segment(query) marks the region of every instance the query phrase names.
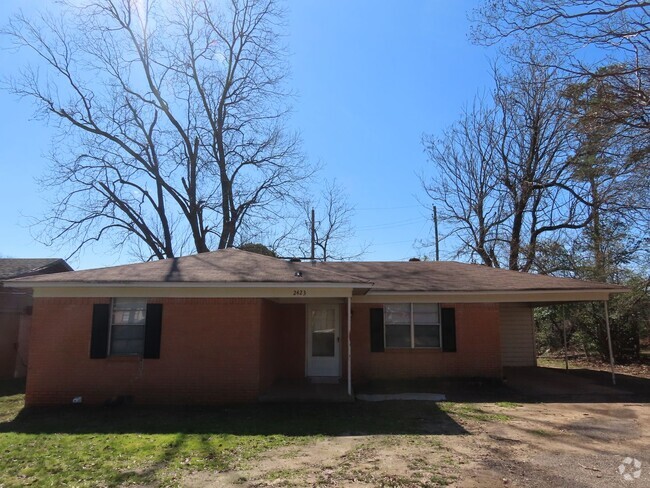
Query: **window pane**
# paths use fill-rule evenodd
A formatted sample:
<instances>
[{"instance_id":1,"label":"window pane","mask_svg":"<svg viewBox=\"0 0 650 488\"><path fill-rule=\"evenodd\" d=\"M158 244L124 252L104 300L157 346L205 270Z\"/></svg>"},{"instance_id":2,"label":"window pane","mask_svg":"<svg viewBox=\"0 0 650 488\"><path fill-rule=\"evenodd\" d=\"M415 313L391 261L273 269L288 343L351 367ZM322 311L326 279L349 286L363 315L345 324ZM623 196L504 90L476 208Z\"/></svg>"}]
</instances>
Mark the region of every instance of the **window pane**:
<instances>
[{"instance_id":1,"label":"window pane","mask_svg":"<svg viewBox=\"0 0 650 488\"><path fill-rule=\"evenodd\" d=\"M143 353L144 347L145 324L146 320L146 300L142 299L129 299L119 298L113 300L112 322L111 329L111 344L110 351L112 355L139 355Z\"/></svg>"},{"instance_id":2,"label":"window pane","mask_svg":"<svg viewBox=\"0 0 650 488\"><path fill-rule=\"evenodd\" d=\"M384 307L385 324L410 324L411 319L410 314L410 304L392 304L386 305Z\"/></svg>"},{"instance_id":3,"label":"window pane","mask_svg":"<svg viewBox=\"0 0 650 488\"><path fill-rule=\"evenodd\" d=\"M142 354L144 349L144 340L113 340L111 347L111 354L120 355L131 355Z\"/></svg>"},{"instance_id":4,"label":"window pane","mask_svg":"<svg viewBox=\"0 0 650 488\"><path fill-rule=\"evenodd\" d=\"M410 324L400 325L394 325L389 324L385 325L386 341L386 347L411 347L411 343Z\"/></svg>"},{"instance_id":5,"label":"window pane","mask_svg":"<svg viewBox=\"0 0 650 488\"><path fill-rule=\"evenodd\" d=\"M146 310L146 300L140 299L135 299L115 298L114 301L114 311L119 310Z\"/></svg>"},{"instance_id":6,"label":"window pane","mask_svg":"<svg viewBox=\"0 0 650 488\"><path fill-rule=\"evenodd\" d=\"M313 331L334 331L335 327L335 310L331 309L325 309L323 310L313 310L311 313L311 326Z\"/></svg>"},{"instance_id":7,"label":"window pane","mask_svg":"<svg viewBox=\"0 0 650 488\"><path fill-rule=\"evenodd\" d=\"M413 314L414 324L439 324L438 309L438 304L413 304Z\"/></svg>"},{"instance_id":8,"label":"window pane","mask_svg":"<svg viewBox=\"0 0 650 488\"><path fill-rule=\"evenodd\" d=\"M330 331L313 331L312 336L312 356L317 357L335 357L335 335L333 330Z\"/></svg>"},{"instance_id":9,"label":"window pane","mask_svg":"<svg viewBox=\"0 0 650 488\"><path fill-rule=\"evenodd\" d=\"M414 335L415 347L440 347L440 336L439 325L414 325Z\"/></svg>"},{"instance_id":10,"label":"window pane","mask_svg":"<svg viewBox=\"0 0 650 488\"><path fill-rule=\"evenodd\" d=\"M127 325L131 324L136 325L140 325L145 323L145 311L135 310L127 310L123 311L115 311L113 315L113 324Z\"/></svg>"},{"instance_id":11,"label":"window pane","mask_svg":"<svg viewBox=\"0 0 650 488\"><path fill-rule=\"evenodd\" d=\"M144 324L146 311L146 300L140 299L134 299L116 298L113 303L113 324Z\"/></svg>"},{"instance_id":12,"label":"window pane","mask_svg":"<svg viewBox=\"0 0 650 488\"><path fill-rule=\"evenodd\" d=\"M112 329L112 337L117 340L120 339L144 339L144 326L138 325L133 326L129 325L115 325Z\"/></svg>"}]
</instances>

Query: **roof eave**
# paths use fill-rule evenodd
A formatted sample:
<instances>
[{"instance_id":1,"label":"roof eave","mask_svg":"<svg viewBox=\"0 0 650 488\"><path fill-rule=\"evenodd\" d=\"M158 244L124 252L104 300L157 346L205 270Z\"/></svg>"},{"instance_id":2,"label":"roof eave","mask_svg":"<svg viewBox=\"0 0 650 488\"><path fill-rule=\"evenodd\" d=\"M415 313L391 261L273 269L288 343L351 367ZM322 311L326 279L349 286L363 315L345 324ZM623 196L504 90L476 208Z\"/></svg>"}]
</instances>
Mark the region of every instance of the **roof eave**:
<instances>
[{"instance_id":1,"label":"roof eave","mask_svg":"<svg viewBox=\"0 0 650 488\"><path fill-rule=\"evenodd\" d=\"M387 300L415 300L422 301L427 299L433 302L451 303L455 302L506 303L551 303L597 301L609 300L611 294L629 292L627 288L615 288L581 289L522 290L510 290L470 291L396 291L371 289L362 300L369 302Z\"/></svg>"},{"instance_id":2,"label":"roof eave","mask_svg":"<svg viewBox=\"0 0 650 488\"><path fill-rule=\"evenodd\" d=\"M5 286L17 288L76 288L80 287L99 288L112 288L116 287L131 288L340 288L369 289L373 283L326 282L118 282L106 281L80 282L70 281L66 282L50 281L7 280L3 282Z\"/></svg>"}]
</instances>

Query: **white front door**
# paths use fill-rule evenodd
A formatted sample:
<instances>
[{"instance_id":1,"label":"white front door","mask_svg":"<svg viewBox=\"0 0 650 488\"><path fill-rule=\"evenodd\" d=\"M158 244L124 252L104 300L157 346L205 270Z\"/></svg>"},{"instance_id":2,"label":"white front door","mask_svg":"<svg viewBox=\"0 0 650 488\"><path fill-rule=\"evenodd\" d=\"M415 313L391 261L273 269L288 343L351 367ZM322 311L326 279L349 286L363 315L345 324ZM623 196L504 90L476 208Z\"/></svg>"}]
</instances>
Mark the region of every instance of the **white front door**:
<instances>
[{"instance_id":1,"label":"white front door","mask_svg":"<svg viewBox=\"0 0 650 488\"><path fill-rule=\"evenodd\" d=\"M335 304L307 305L307 377L340 377L340 313L339 306Z\"/></svg>"}]
</instances>

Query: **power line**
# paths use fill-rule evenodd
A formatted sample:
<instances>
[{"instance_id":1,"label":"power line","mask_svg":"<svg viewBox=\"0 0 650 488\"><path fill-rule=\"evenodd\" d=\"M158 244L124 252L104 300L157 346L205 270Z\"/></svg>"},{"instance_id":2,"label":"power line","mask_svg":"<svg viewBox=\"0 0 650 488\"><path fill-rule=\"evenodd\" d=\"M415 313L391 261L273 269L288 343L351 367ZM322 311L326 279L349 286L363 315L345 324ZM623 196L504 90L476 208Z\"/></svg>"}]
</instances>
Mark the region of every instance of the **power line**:
<instances>
[{"instance_id":1,"label":"power line","mask_svg":"<svg viewBox=\"0 0 650 488\"><path fill-rule=\"evenodd\" d=\"M366 211L387 210L396 210L400 209L417 208L422 208L422 205L410 205L406 206L402 206L384 207L369 207L355 208L355 210L360 211Z\"/></svg>"},{"instance_id":2,"label":"power line","mask_svg":"<svg viewBox=\"0 0 650 488\"><path fill-rule=\"evenodd\" d=\"M371 244L371 247L378 246L384 246L397 244L408 243L413 242L413 239L409 239L407 240L406 240L390 242L376 244L376 243Z\"/></svg>"},{"instance_id":3,"label":"power line","mask_svg":"<svg viewBox=\"0 0 650 488\"><path fill-rule=\"evenodd\" d=\"M393 222L383 223L367 226L358 227L357 230L377 230L397 227L401 227L411 225L422 221L421 217L400 221Z\"/></svg>"}]
</instances>

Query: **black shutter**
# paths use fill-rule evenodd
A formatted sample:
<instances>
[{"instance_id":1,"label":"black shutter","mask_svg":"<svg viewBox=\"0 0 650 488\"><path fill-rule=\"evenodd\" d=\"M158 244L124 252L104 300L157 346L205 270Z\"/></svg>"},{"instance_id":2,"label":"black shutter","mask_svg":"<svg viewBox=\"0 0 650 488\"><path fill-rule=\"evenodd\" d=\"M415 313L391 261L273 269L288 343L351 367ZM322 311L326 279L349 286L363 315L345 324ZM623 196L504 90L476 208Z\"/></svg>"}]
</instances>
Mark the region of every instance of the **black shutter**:
<instances>
[{"instance_id":1,"label":"black shutter","mask_svg":"<svg viewBox=\"0 0 650 488\"><path fill-rule=\"evenodd\" d=\"M384 352L384 319L383 308L372 308L370 311L370 338L371 352Z\"/></svg>"},{"instance_id":2,"label":"black shutter","mask_svg":"<svg viewBox=\"0 0 650 488\"><path fill-rule=\"evenodd\" d=\"M94 304L93 309L92 325L90 351L90 359L106 358L108 351L109 322L110 312L110 304Z\"/></svg>"},{"instance_id":3,"label":"black shutter","mask_svg":"<svg viewBox=\"0 0 650 488\"><path fill-rule=\"evenodd\" d=\"M156 359L160 358L161 327L162 317L162 304L147 304L146 315L144 350L143 358Z\"/></svg>"},{"instance_id":4,"label":"black shutter","mask_svg":"<svg viewBox=\"0 0 650 488\"><path fill-rule=\"evenodd\" d=\"M456 337L455 314L455 308L442 308L441 311L442 341L442 350L445 352L456 352Z\"/></svg>"}]
</instances>

